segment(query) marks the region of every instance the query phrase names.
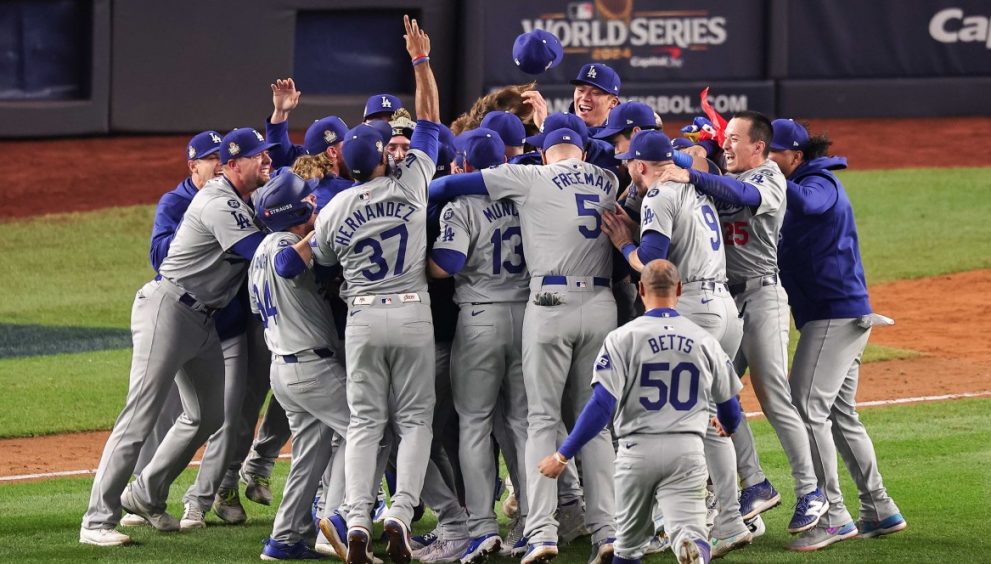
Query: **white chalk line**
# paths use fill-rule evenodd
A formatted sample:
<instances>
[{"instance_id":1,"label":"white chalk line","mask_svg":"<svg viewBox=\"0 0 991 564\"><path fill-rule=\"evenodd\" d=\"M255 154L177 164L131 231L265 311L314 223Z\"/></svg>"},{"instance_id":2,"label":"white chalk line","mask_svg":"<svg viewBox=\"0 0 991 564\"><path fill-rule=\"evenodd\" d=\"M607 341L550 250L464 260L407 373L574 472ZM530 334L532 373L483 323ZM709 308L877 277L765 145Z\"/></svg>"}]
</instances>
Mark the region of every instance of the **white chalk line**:
<instances>
[{"instance_id":1,"label":"white chalk line","mask_svg":"<svg viewBox=\"0 0 991 564\"><path fill-rule=\"evenodd\" d=\"M979 392L967 392L963 393L913 397L888 400L880 400L858 403L856 407L877 407L913 403L930 402L991 396L991 391L981 391ZM96 468L64 471L7 476L0 476L0 482L9 482L29 480L87 475L93 475L97 472ZM745 412L747 419L763 417L763 412ZM278 458L283 459L290 459L290 454L280 454ZM199 466L201 461L192 461L189 466Z\"/></svg>"}]
</instances>

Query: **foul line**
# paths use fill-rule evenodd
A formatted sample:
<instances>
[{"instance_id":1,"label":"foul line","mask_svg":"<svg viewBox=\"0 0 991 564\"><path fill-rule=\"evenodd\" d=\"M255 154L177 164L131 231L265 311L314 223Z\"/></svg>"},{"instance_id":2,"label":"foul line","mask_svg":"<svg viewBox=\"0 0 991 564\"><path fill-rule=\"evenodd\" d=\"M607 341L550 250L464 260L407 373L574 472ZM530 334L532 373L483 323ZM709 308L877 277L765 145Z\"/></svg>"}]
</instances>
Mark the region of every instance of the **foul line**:
<instances>
[{"instance_id":1,"label":"foul line","mask_svg":"<svg viewBox=\"0 0 991 564\"><path fill-rule=\"evenodd\" d=\"M881 400L857 403L857 407L877 407L911 403L930 402L991 396L991 391L982 391L980 392L967 392L963 393L903 398L888 400ZM74 470L7 476L0 476L0 482L7 482L51 478L87 475L93 475L98 471L94 469L83 469L81 470ZM763 412L745 412L747 418L754 418L763 417ZM280 454L278 458L283 459L290 459L290 454ZM192 461L188 466L199 466L202 461Z\"/></svg>"}]
</instances>

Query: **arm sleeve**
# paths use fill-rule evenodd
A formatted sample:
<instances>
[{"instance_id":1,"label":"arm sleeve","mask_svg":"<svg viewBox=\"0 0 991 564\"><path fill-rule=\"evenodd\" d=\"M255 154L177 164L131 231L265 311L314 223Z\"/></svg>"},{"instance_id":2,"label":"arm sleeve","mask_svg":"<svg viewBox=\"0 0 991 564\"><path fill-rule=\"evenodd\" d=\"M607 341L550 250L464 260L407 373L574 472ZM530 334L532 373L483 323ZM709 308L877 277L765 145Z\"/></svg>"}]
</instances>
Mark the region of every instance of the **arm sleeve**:
<instances>
[{"instance_id":1,"label":"arm sleeve","mask_svg":"<svg viewBox=\"0 0 991 564\"><path fill-rule=\"evenodd\" d=\"M438 248L434 248L431 253L431 259L442 269L449 274L453 275L459 272L463 269L467 259L466 255L458 251L449 249Z\"/></svg>"},{"instance_id":2,"label":"arm sleeve","mask_svg":"<svg viewBox=\"0 0 991 564\"><path fill-rule=\"evenodd\" d=\"M717 200L736 205L741 205L755 208L761 205L761 194L753 185L725 176L719 176L695 170L690 170L690 182L703 192Z\"/></svg>"},{"instance_id":3,"label":"arm sleeve","mask_svg":"<svg viewBox=\"0 0 991 564\"><path fill-rule=\"evenodd\" d=\"M733 434L736 430L742 421L743 416L738 399L732 396L729 400L716 405L717 418L727 434Z\"/></svg>"},{"instance_id":4,"label":"arm sleeve","mask_svg":"<svg viewBox=\"0 0 991 564\"><path fill-rule=\"evenodd\" d=\"M602 431L608 424L616 405L616 398L606 390L604 386L594 383L592 396L576 421L572 431L559 448L559 452L566 458L573 458L584 445Z\"/></svg>"},{"instance_id":5,"label":"arm sleeve","mask_svg":"<svg viewBox=\"0 0 991 564\"><path fill-rule=\"evenodd\" d=\"M427 120L418 120L413 132L410 145L410 149L418 149L427 155L433 164L436 164L439 146L439 136L440 128L438 124Z\"/></svg>"},{"instance_id":6,"label":"arm sleeve","mask_svg":"<svg viewBox=\"0 0 991 564\"><path fill-rule=\"evenodd\" d=\"M788 210L807 215L820 215L833 207L838 197L836 186L829 179L814 175L803 178L801 184L787 180L787 204Z\"/></svg>"},{"instance_id":7,"label":"arm sleeve","mask_svg":"<svg viewBox=\"0 0 991 564\"><path fill-rule=\"evenodd\" d=\"M431 182L429 188L429 199L432 201L448 201L463 195L488 195L487 188L481 173L477 172L459 174L442 177Z\"/></svg>"},{"instance_id":8,"label":"arm sleeve","mask_svg":"<svg viewBox=\"0 0 991 564\"><path fill-rule=\"evenodd\" d=\"M642 265L647 265L650 261L658 259L667 259L670 241L668 237L652 230L643 233L637 255Z\"/></svg>"},{"instance_id":9,"label":"arm sleeve","mask_svg":"<svg viewBox=\"0 0 991 564\"><path fill-rule=\"evenodd\" d=\"M270 143L276 143L279 145L269 148L269 154L272 160L272 169L274 170L284 166L291 166L297 157L305 152L302 146L292 144L288 134L288 120L277 124L273 124L266 118L266 141Z\"/></svg>"},{"instance_id":10,"label":"arm sleeve","mask_svg":"<svg viewBox=\"0 0 991 564\"><path fill-rule=\"evenodd\" d=\"M278 275L283 278L290 279L294 278L306 270L306 264L295 249L290 246L282 248L276 255L274 261L275 270Z\"/></svg>"},{"instance_id":11,"label":"arm sleeve","mask_svg":"<svg viewBox=\"0 0 991 564\"><path fill-rule=\"evenodd\" d=\"M157 272L166 257L171 244L176 234L184 212L186 208L179 206L179 202L175 201L167 194L160 201L156 209L149 254L149 258L153 268Z\"/></svg>"},{"instance_id":12,"label":"arm sleeve","mask_svg":"<svg viewBox=\"0 0 991 564\"><path fill-rule=\"evenodd\" d=\"M233 245L231 248L235 253L249 261L253 259L255 253L258 247L266 236L260 232L256 232L245 237Z\"/></svg>"}]
</instances>

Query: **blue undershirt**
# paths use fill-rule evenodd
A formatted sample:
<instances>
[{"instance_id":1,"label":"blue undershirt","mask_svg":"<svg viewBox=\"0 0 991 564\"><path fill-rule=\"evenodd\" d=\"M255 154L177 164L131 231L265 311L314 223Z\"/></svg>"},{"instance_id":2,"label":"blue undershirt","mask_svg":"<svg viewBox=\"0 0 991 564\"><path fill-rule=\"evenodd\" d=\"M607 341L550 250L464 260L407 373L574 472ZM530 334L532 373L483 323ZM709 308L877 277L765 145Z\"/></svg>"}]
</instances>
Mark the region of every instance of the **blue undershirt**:
<instances>
[{"instance_id":1,"label":"blue undershirt","mask_svg":"<svg viewBox=\"0 0 991 564\"><path fill-rule=\"evenodd\" d=\"M754 208L759 207L762 202L760 192L751 185L733 178L711 174L699 171L693 169L689 171L691 183L701 191L720 201Z\"/></svg>"},{"instance_id":2,"label":"blue undershirt","mask_svg":"<svg viewBox=\"0 0 991 564\"><path fill-rule=\"evenodd\" d=\"M607 426L616 406L616 398L609 393L602 385L594 384L592 396L578 418L571 432L558 450L566 458L571 459L588 442L602 431Z\"/></svg>"},{"instance_id":3,"label":"blue undershirt","mask_svg":"<svg viewBox=\"0 0 991 564\"><path fill-rule=\"evenodd\" d=\"M257 232L251 234L234 244L230 250L251 262L257 249L265 236L262 232Z\"/></svg>"},{"instance_id":4,"label":"blue undershirt","mask_svg":"<svg viewBox=\"0 0 991 564\"><path fill-rule=\"evenodd\" d=\"M290 246L282 249L278 252L275 258L275 272L281 277L289 279L294 278L306 270L306 264L296 250Z\"/></svg>"},{"instance_id":5,"label":"blue undershirt","mask_svg":"<svg viewBox=\"0 0 991 564\"><path fill-rule=\"evenodd\" d=\"M417 120L416 125L411 138L410 145L410 149L417 149L425 153L436 164L438 155L440 127L437 123L426 120Z\"/></svg>"},{"instance_id":6,"label":"blue undershirt","mask_svg":"<svg viewBox=\"0 0 991 564\"><path fill-rule=\"evenodd\" d=\"M431 259L442 269L447 273L452 276L462 270L466 262L467 256L455 250L449 249L442 249L434 248L431 253Z\"/></svg>"},{"instance_id":7,"label":"blue undershirt","mask_svg":"<svg viewBox=\"0 0 991 564\"><path fill-rule=\"evenodd\" d=\"M642 265L646 265L650 262L657 259L666 259L668 255L670 243L670 239L666 236L656 231L649 230L642 236L640 246L637 251L637 255Z\"/></svg>"}]
</instances>

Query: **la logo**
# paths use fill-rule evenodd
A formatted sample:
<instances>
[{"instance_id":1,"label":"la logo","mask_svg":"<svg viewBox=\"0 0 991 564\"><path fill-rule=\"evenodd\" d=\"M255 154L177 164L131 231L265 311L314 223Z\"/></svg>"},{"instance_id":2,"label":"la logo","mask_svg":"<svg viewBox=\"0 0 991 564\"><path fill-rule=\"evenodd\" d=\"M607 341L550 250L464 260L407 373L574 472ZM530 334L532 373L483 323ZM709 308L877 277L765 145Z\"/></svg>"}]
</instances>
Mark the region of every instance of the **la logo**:
<instances>
[{"instance_id":1,"label":"la logo","mask_svg":"<svg viewBox=\"0 0 991 564\"><path fill-rule=\"evenodd\" d=\"M588 79L589 78L596 78L597 74L597 73L594 66L591 66L587 74Z\"/></svg>"},{"instance_id":2,"label":"la logo","mask_svg":"<svg viewBox=\"0 0 991 564\"><path fill-rule=\"evenodd\" d=\"M386 96L382 96L382 107L385 108L391 108L392 106L391 102L389 100Z\"/></svg>"},{"instance_id":3,"label":"la logo","mask_svg":"<svg viewBox=\"0 0 991 564\"><path fill-rule=\"evenodd\" d=\"M222 142L221 138L218 134L214 133L210 133L210 137L212 142L218 144Z\"/></svg>"}]
</instances>

